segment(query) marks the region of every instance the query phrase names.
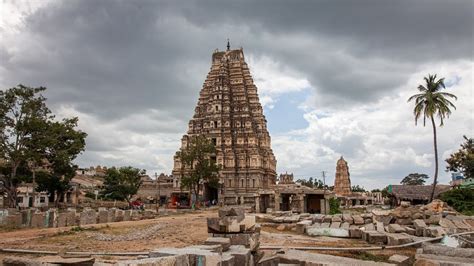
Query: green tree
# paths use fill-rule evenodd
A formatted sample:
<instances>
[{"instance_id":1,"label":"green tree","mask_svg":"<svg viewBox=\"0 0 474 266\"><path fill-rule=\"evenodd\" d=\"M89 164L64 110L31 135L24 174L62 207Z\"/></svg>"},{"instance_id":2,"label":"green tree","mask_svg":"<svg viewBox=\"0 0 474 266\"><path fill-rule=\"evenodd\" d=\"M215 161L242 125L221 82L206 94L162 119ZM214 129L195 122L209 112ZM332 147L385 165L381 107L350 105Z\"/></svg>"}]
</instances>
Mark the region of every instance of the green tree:
<instances>
[{"instance_id":1,"label":"green tree","mask_svg":"<svg viewBox=\"0 0 474 266\"><path fill-rule=\"evenodd\" d=\"M434 142L435 164L435 169L433 186L430 201L432 201L434 196L438 175L438 156L437 139L436 126L434 117L437 116L440 120L440 126L444 126L444 119L449 117L452 108L456 109L453 103L447 98L452 98L458 100L456 96L450 93L442 92L443 87L445 90L444 77L437 80L436 75L428 75L428 77L424 77L425 85L419 85L418 88L419 92L408 99L408 102L415 101L414 113L415 119L415 126L420 117L423 117L423 125L426 126L426 119L430 119L432 125Z\"/></svg>"},{"instance_id":2,"label":"green tree","mask_svg":"<svg viewBox=\"0 0 474 266\"><path fill-rule=\"evenodd\" d=\"M465 178L474 178L474 139L464 136L465 142L461 144L461 149L454 153L450 155L450 157L445 161L448 163L447 170L455 172L462 172Z\"/></svg>"},{"instance_id":3,"label":"green tree","mask_svg":"<svg viewBox=\"0 0 474 266\"><path fill-rule=\"evenodd\" d=\"M456 188L443 193L440 196L441 200L445 201L448 205L452 207L457 211L470 216L474 215L474 189L470 188Z\"/></svg>"},{"instance_id":4,"label":"green tree","mask_svg":"<svg viewBox=\"0 0 474 266\"><path fill-rule=\"evenodd\" d=\"M2 179L9 197L11 207L16 207L16 195L17 185L22 181L31 182L35 175L37 169L46 166L51 175L62 176L70 176L74 173L72 161L80 153L84 150L86 133L76 129L78 118L67 118L60 122L54 120L54 116L46 105L46 99L41 94L47 88L41 87L35 88L19 85L4 91L0 91L0 161L3 161L2 169L3 175Z\"/></svg>"},{"instance_id":5,"label":"green tree","mask_svg":"<svg viewBox=\"0 0 474 266\"><path fill-rule=\"evenodd\" d=\"M351 187L351 191L354 192L366 192L366 189L364 187L357 185L355 185Z\"/></svg>"},{"instance_id":6,"label":"green tree","mask_svg":"<svg viewBox=\"0 0 474 266\"><path fill-rule=\"evenodd\" d=\"M48 164L49 168L46 175L42 175L36 179L39 191L47 191L52 195L56 195L55 205L57 206L59 199L63 196L66 191L70 189L69 182L74 177L77 166L73 164L73 160L85 149L85 139L87 134L77 129L78 118L74 118L67 118L60 121L47 121L43 124L41 132L34 138L39 145L44 149L39 152L40 156L36 161L40 161L45 160Z\"/></svg>"},{"instance_id":7,"label":"green tree","mask_svg":"<svg viewBox=\"0 0 474 266\"><path fill-rule=\"evenodd\" d=\"M216 151L214 144L204 136L200 135L191 137L186 148L184 148L177 152L177 157L181 160L183 173L181 179L181 186L189 189L192 194L196 197L199 195L201 184L206 183L211 187L217 188L219 179L218 174L219 168L216 164L214 158Z\"/></svg>"},{"instance_id":8,"label":"green tree","mask_svg":"<svg viewBox=\"0 0 474 266\"><path fill-rule=\"evenodd\" d=\"M139 188L142 183L141 176L145 174L145 170L142 170L130 166L126 167L122 167L118 169L114 167L108 169L105 176L104 181L104 189L100 192L101 196L105 199L118 200L125 200L130 204L131 198L137 193Z\"/></svg>"},{"instance_id":9,"label":"green tree","mask_svg":"<svg viewBox=\"0 0 474 266\"><path fill-rule=\"evenodd\" d=\"M414 173L410 173L409 175L404 178L401 182L401 184L406 185L423 185L429 177L425 174Z\"/></svg>"}]
</instances>

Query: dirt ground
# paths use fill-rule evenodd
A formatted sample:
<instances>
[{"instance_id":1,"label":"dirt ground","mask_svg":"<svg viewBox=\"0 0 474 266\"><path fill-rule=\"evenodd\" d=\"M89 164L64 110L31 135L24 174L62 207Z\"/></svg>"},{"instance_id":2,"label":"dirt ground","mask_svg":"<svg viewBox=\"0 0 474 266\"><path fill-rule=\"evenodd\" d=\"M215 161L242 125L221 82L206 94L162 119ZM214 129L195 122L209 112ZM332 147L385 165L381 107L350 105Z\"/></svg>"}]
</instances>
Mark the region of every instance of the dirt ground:
<instances>
[{"instance_id":1,"label":"dirt ground","mask_svg":"<svg viewBox=\"0 0 474 266\"><path fill-rule=\"evenodd\" d=\"M200 211L195 213L179 214L165 216L150 220L132 221L103 224L90 225L82 227L74 227L39 229L25 229L0 232L0 248L27 249L66 252L71 251L102 251L117 252L148 251L164 247L183 247L202 243L208 236L206 222L206 217L217 217L217 211ZM356 247L369 246L366 242L360 240L325 237L311 237L297 234L290 231L281 232L271 227L263 227L261 234L260 246L283 246L290 247L313 246L344 247ZM318 252L328 254L364 259L385 261L395 251L389 250L366 252L336 252L332 251ZM403 250L397 250L395 253L414 256L415 248ZM112 241L104 241L103 236L115 239ZM12 253L0 253L0 259L8 255Z\"/></svg>"}]
</instances>

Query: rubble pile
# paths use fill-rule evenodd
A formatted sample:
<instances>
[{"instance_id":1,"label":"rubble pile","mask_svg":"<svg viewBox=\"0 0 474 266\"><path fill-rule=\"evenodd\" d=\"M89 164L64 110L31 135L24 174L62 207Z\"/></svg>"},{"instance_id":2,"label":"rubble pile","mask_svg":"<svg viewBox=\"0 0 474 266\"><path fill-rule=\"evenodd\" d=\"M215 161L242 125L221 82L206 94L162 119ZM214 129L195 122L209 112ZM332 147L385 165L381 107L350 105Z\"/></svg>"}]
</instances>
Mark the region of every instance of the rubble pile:
<instances>
[{"instance_id":1,"label":"rubble pile","mask_svg":"<svg viewBox=\"0 0 474 266\"><path fill-rule=\"evenodd\" d=\"M445 203L439 200L436 200L429 204L421 206L411 206L405 202L398 208L391 210L385 210L375 209L370 212L359 214L337 214L333 215L311 214L295 214L291 212L275 212L268 214L258 216L258 220L264 223L261 225L274 225L279 230L293 230L299 233L314 236L331 236L336 237L359 238L364 240L371 244L390 245L400 245L409 243L414 241L421 237L439 237L448 234L465 232L474 230L474 217L461 215L455 211Z\"/></svg>"}]
</instances>

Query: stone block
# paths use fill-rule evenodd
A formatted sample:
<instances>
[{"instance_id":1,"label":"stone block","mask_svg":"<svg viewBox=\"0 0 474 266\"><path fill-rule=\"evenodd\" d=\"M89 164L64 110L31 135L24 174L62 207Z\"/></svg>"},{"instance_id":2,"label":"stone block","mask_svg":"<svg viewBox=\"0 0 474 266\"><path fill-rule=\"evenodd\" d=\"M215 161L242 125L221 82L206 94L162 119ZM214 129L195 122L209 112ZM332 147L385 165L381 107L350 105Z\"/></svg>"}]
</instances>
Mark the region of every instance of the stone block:
<instances>
[{"instance_id":1,"label":"stone block","mask_svg":"<svg viewBox=\"0 0 474 266\"><path fill-rule=\"evenodd\" d=\"M375 229L375 228L374 224L370 223L369 224L365 224L364 227L364 231L374 231Z\"/></svg>"},{"instance_id":2,"label":"stone block","mask_svg":"<svg viewBox=\"0 0 474 266\"><path fill-rule=\"evenodd\" d=\"M416 229L406 226L404 228L407 234L415 236L416 234Z\"/></svg>"},{"instance_id":3,"label":"stone block","mask_svg":"<svg viewBox=\"0 0 474 266\"><path fill-rule=\"evenodd\" d=\"M470 248L461 248L457 247L457 248L436 244L424 244L423 243L422 248L424 254L430 254L446 256L453 257L458 257L469 258L474 259L474 249Z\"/></svg>"},{"instance_id":4,"label":"stone block","mask_svg":"<svg viewBox=\"0 0 474 266\"><path fill-rule=\"evenodd\" d=\"M66 213L66 225L69 226L73 226L78 225L76 217L76 213L75 209L71 210L67 210L69 211Z\"/></svg>"},{"instance_id":5,"label":"stone block","mask_svg":"<svg viewBox=\"0 0 474 266\"><path fill-rule=\"evenodd\" d=\"M181 256L185 255L188 259L188 263L181 263L183 264L178 263L175 265L219 265L221 256L209 250L197 248L193 248L189 247L190 248L163 248L149 252L149 256L152 258L164 257L173 256Z\"/></svg>"},{"instance_id":6,"label":"stone block","mask_svg":"<svg viewBox=\"0 0 474 266\"><path fill-rule=\"evenodd\" d=\"M426 228L425 228L423 232L423 236L428 237L440 237L446 235L446 231L440 226L430 226Z\"/></svg>"},{"instance_id":7,"label":"stone block","mask_svg":"<svg viewBox=\"0 0 474 266\"><path fill-rule=\"evenodd\" d=\"M413 222L414 221L410 218L397 218L396 221L397 224L402 225L411 225Z\"/></svg>"},{"instance_id":8,"label":"stone block","mask_svg":"<svg viewBox=\"0 0 474 266\"><path fill-rule=\"evenodd\" d=\"M350 226L351 225L347 222L343 222L340 227L340 228L348 230Z\"/></svg>"},{"instance_id":9,"label":"stone block","mask_svg":"<svg viewBox=\"0 0 474 266\"><path fill-rule=\"evenodd\" d=\"M80 214L80 220L79 224L82 226L82 225L93 224L97 223L97 213L92 209L84 209Z\"/></svg>"},{"instance_id":10,"label":"stone block","mask_svg":"<svg viewBox=\"0 0 474 266\"><path fill-rule=\"evenodd\" d=\"M395 255L390 256L388 260L388 262L395 263L397 265L402 266L406 266L410 265L410 257L402 255L397 254L393 254Z\"/></svg>"},{"instance_id":11,"label":"stone block","mask_svg":"<svg viewBox=\"0 0 474 266\"><path fill-rule=\"evenodd\" d=\"M31 227L34 228L43 228L48 226L45 226L45 221L46 217L45 213L43 213L37 212L32 215L31 223Z\"/></svg>"},{"instance_id":12,"label":"stone block","mask_svg":"<svg viewBox=\"0 0 474 266\"><path fill-rule=\"evenodd\" d=\"M108 221L108 211L104 208L100 208L98 211L98 223L107 223Z\"/></svg>"},{"instance_id":13,"label":"stone block","mask_svg":"<svg viewBox=\"0 0 474 266\"><path fill-rule=\"evenodd\" d=\"M210 237L203 243L206 245L221 245L222 249L222 251L227 251L231 245L230 238L218 237Z\"/></svg>"},{"instance_id":14,"label":"stone block","mask_svg":"<svg viewBox=\"0 0 474 266\"><path fill-rule=\"evenodd\" d=\"M306 234L312 236L321 236L340 237L346 237L346 238L350 237L349 230L340 228L334 228L308 227L306 230Z\"/></svg>"},{"instance_id":15,"label":"stone block","mask_svg":"<svg viewBox=\"0 0 474 266\"><path fill-rule=\"evenodd\" d=\"M355 225L363 225L364 223L364 219L359 215L353 215L352 217Z\"/></svg>"},{"instance_id":16,"label":"stone block","mask_svg":"<svg viewBox=\"0 0 474 266\"><path fill-rule=\"evenodd\" d=\"M123 221L130 221L131 219L132 211L130 210L125 210L124 212Z\"/></svg>"},{"instance_id":17,"label":"stone block","mask_svg":"<svg viewBox=\"0 0 474 266\"><path fill-rule=\"evenodd\" d=\"M342 222L342 216L339 214L335 214L337 215L333 215L331 222L340 222L338 223Z\"/></svg>"},{"instance_id":18,"label":"stone block","mask_svg":"<svg viewBox=\"0 0 474 266\"><path fill-rule=\"evenodd\" d=\"M314 223L322 223L324 219L324 215L322 214L314 214L312 217L313 224Z\"/></svg>"},{"instance_id":19,"label":"stone block","mask_svg":"<svg viewBox=\"0 0 474 266\"><path fill-rule=\"evenodd\" d=\"M107 212L107 223L110 223L115 222L115 215L116 209L114 208L110 209Z\"/></svg>"},{"instance_id":20,"label":"stone block","mask_svg":"<svg viewBox=\"0 0 474 266\"><path fill-rule=\"evenodd\" d=\"M241 245L233 245L228 249L230 250L224 253L228 254L235 258L234 259L234 264L236 265L249 266L253 266L254 264L253 257L251 253L251 250Z\"/></svg>"},{"instance_id":21,"label":"stone block","mask_svg":"<svg viewBox=\"0 0 474 266\"><path fill-rule=\"evenodd\" d=\"M253 251L256 251L259 246L260 241L260 234L258 233L247 233L231 234L217 233L213 233L212 236L214 237L218 237L229 238L230 240L230 244L233 245L242 245L249 249Z\"/></svg>"},{"instance_id":22,"label":"stone block","mask_svg":"<svg viewBox=\"0 0 474 266\"><path fill-rule=\"evenodd\" d=\"M424 232L424 230L427 226L424 220L418 219L417 219L413 221L413 225L415 228L417 237L418 236L423 236Z\"/></svg>"},{"instance_id":23,"label":"stone block","mask_svg":"<svg viewBox=\"0 0 474 266\"><path fill-rule=\"evenodd\" d=\"M67 213L58 213L58 227L63 227L67 226Z\"/></svg>"},{"instance_id":24,"label":"stone block","mask_svg":"<svg viewBox=\"0 0 474 266\"><path fill-rule=\"evenodd\" d=\"M458 230L463 231L467 231L471 229L469 224L464 223L464 221L462 220L454 220L452 221L457 228Z\"/></svg>"},{"instance_id":25,"label":"stone block","mask_svg":"<svg viewBox=\"0 0 474 266\"><path fill-rule=\"evenodd\" d=\"M350 224L353 224L354 221L353 220L352 215L348 214L344 214L342 215L342 219L345 223L346 222Z\"/></svg>"},{"instance_id":26,"label":"stone block","mask_svg":"<svg viewBox=\"0 0 474 266\"><path fill-rule=\"evenodd\" d=\"M187 255L175 255L173 256L168 256L152 258L148 258L131 260L121 260L114 264L112 265L119 266L165 266L190 265L189 258Z\"/></svg>"},{"instance_id":27,"label":"stone block","mask_svg":"<svg viewBox=\"0 0 474 266\"><path fill-rule=\"evenodd\" d=\"M48 226L54 228L58 227L58 213L57 209L49 209L47 213L48 215Z\"/></svg>"},{"instance_id":28,"label":"stone block","mask_svg":"<svg viewBox=\"0 0 474 266\"><path fill-rule=\"evenodd\" d=\"M377 221L376 224L376 230L379 232L384 233L385 231L385 230L383 222Z\"/></svg>"},{"instance_id":29,"label":"stone block","mask_svg":"<svg viewBox=\"0 0 474 266\"><path fill-rule=\"evenodd\" d=\"M440 214L435 214L428 217L430 218L426 219L425 218L425 223L429 225L439 225L440 219L441 221L442 215Z\"/></svg>"},{"instance_id":30,"label":"stone block","mask_svg":"<svg viewBox=\"0 0 474 266\"><path fill-rule=\"evenodd\" d=\"M302 221L297 223L296 226L296 232L300 234L304 234L307 227L312 225L312 221L310 220L304 220Z\"/></svg>"},{"instance_id":31,"label":"stone block","mask_svg":"<svg viewBox=\"0 0 474 266\"><path fill-rule=\"evenodd\" d=\"M350 225L349 230L349 231L350 238L361 238L362 236L362 231L358 226L354 225Z\"/></svg>"},{"instance_id":32,"label":"stone block","mask_svg":"<svg viewBox=\"0 0 474 266\"><path fill-rule=\"evenodd\" d=\"M13 214L9 214L9 215L5 217L5 225L9 227L18 228L22 226L22 215L19 213L15 213Z\"/></svg>"},{"instance_id":33,"label":"stone block","mask_svg":"<svg viewBox=\"0 0 474 266\"><path fill-rule=\"evenodd\" d=\"M124 212L123 210L117 209L115 213L115 217L114 220L115 222L119 222L123 221L124 216Z\"/></svg>"},{"instance_id":34,"label":"stone block","mask_svg":"<svg viewBox=\"0 0 474 266\"><path fill-rule=\"evenodd\" d=\"M389 224L387 227L387 231L391 233L401 233L405 232L405 229L401 226L398 224Z\"/></svg>"},{"instance_id":35,"label":"stone block","mask_svg":"<svg viewBox=\"0 0 474 266\"><path fill-rule=\"evenodd\" d=\"M332 215L325 215L323 219L323 223L331 223L332 221Z\"/></svg>"},{"instance_id":36,"label":"stone block","mask_svg":"<svg viewBox=\"0 0 474 266\"><path fill-rule=\"evenodd\" d=\"M387 244L388 246L392 246L401 245L413 242L413 238L405 234L387 234Z\"/></svg>"},{"instance_id":37,"label":"stone block","mask_svg":"<svg viewBox=\"0 0 474 266\"><path fill-rule=\"evenodd\" d=\"M386 234L375 231L364 231L362 234L362 239L366 241L371 244L377 244L382 245L387 243L387 236Z\"/></svg>"},{"instance_id":38,"label":"stone block","mask_svg":"<svg viewBox=\"0 0 474 266\"><path fill-rule=\"evenodd\" d=\"M218 209L218 216L219 218L228 217L236 217L237 221L239 222L243 220L245 216L245 211L243 208L231 207L223 207Z\"/></svg>"},{"instance_id":39,"label":"stone block","mask_svg":"<svg viewBox=\"0 0 474 266\"><path fill-rule=\"evenodd\" d=\"M330 227L330 223L326 222L322 223L320 225L321 228L329 228Z\"/></svg>"},{"instance_id":40,"label":"stone block","mask_svg":"<svg viewBox=\"0 0 474 266\"><path fill-rule=\"evenodd\" d=\"M332 222L330 226L330 228L340 228L340 224L342 223L339 222Z\"/></svg>"}]
</instances>

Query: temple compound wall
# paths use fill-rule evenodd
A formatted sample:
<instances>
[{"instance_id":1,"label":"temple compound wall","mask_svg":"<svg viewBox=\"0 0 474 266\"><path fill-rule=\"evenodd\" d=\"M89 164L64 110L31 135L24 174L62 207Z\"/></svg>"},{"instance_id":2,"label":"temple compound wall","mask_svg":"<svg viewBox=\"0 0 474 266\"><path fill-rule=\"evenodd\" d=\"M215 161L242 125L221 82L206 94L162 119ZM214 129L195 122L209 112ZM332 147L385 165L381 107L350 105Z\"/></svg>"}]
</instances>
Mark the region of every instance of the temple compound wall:
<instances>
[{"instance_id":1,"label":"temple compound wall","mask_svg":"<svg viewBox=\"0 0 474 266\"><path fill-rule=\"evenodd\" d=\"M181 149L186 148L191 136L204 135L216 145L216 153L211 157L221 168L219 175L219 181L220 187L216 189L203 184L203 199L211 201L215 200L224 205L255 205L258 200L260 189L267 189L276 184L276 160L271 147L271 138L267 129L266 121L257 91L241 48L236 50L215 51L212 56L212 65L201 90L193 118L188 122L188 130L181 140ZM179 156L175 156L172 174L174 178L174 195L184 195L185 191L181 190L181 177L186 175L187 168L180 162Z\"/></svg>"}]
</instances>

